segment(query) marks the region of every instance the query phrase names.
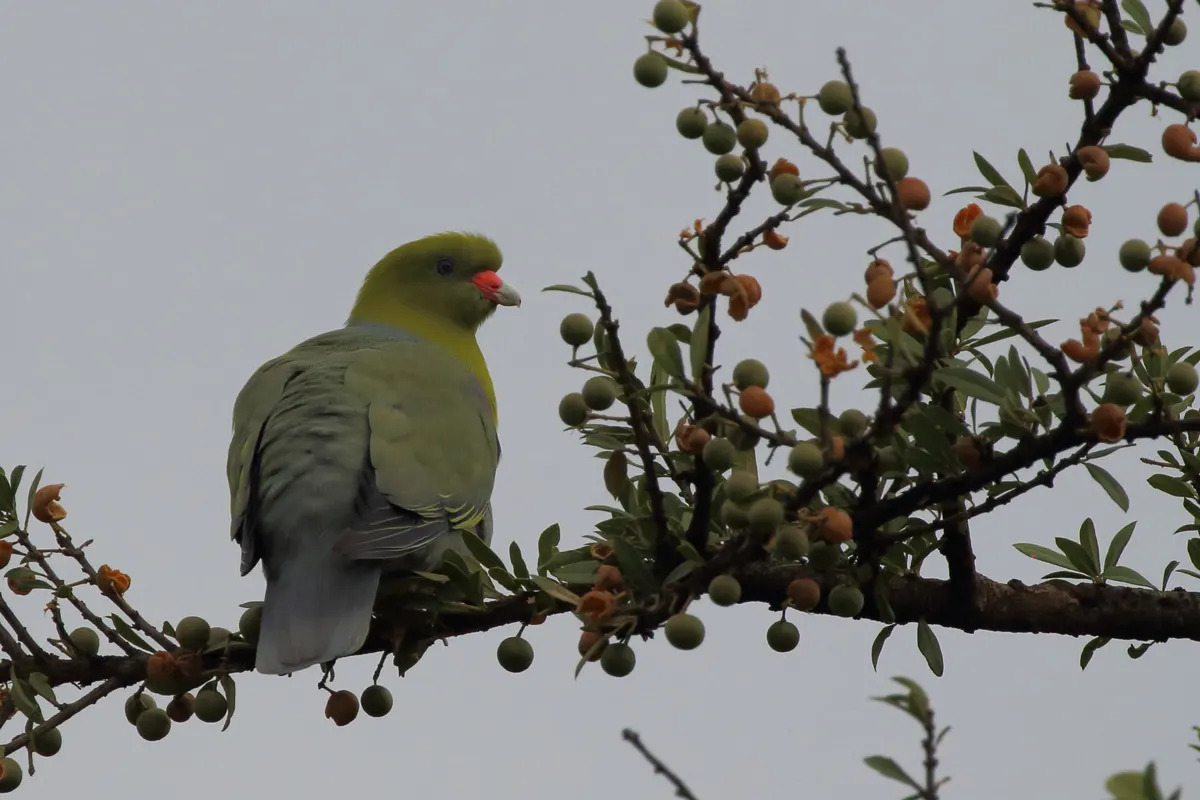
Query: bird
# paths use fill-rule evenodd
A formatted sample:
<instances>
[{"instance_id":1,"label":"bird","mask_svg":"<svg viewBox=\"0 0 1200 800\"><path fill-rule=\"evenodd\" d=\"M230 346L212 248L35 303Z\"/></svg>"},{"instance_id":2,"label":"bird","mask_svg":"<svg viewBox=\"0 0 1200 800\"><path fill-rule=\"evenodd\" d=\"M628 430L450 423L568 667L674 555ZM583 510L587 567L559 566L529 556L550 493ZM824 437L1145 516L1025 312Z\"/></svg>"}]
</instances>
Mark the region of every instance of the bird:
<instances>
[{"instance_id":1,"label":"bird","mask_svg":"<svg viewBox=\"0 0 1200 800\"><path fill-rule=\"evenodd\" d=\"M477 339L478 329L501 306L520 306L520 294L498 276L503 255L493 240L475 233L446 232L428 236L394 248L368 271L344 326L312 337L259 367L235 399L227 468L231 502L231 537L241 548L240 572L245 577L260 561L266 584L254 666L260 673L284 675L353 654L366 642L377 601L390 576L416 570L436 570L449 549L465 552L461 534L471 531L488 543L493 534L491 499L500 453L495 389Z\"/></svg>"}]
</instances>

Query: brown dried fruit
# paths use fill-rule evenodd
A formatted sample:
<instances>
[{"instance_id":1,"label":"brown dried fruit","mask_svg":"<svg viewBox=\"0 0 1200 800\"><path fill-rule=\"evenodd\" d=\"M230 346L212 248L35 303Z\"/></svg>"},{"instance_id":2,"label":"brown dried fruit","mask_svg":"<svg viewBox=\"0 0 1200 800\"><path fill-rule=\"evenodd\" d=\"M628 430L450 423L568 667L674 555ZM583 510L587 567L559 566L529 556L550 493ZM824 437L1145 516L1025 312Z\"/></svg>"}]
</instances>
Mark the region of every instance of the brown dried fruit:
<instances>
[{"instance_id":1,"label":"brown dried fruit","mask_svg":"<svg viewBox=\"0 0 1200 800\"><path fill-rule=\"evenodd\" d=\"M1188 214L1185 206L1177 202L1171 202L1164 204L1158 213L1157 222L1160 231L1166 236L1178 236L1186 230L1188 225Z\"/></svg>"},{"instance_id":2,"label":"brown dried fruit","mask_svg":"<svg viewBox=\"0 0 1200 800\"><path fill-rule=\"evenodd\" d=\"M1061 221L1064 230L1071 235L1081 239L1087 237L1092 217L1091 212L1085 207L1081 205L1071 205L1064 209Z\"/></svg>"},{"instance_id":3,"label":"brown dried fruit","mask_svg":"<svg viewBox=\"0 0 1200 800\"><path fill-rule=\"evenodd\" d=\"M864 282L869 285L875 278L882 274L890 278L894 275L894 269L887 260L877 258L868 265L864 274Z\"/></svg>"},{"instance_id":4,"label":"brown dried fruit","mask_svg":"<svg viewBox=\"0 0 1200 800\"><path fill-rule=\"evenodd\" d=\"M1100 442L1113 443L1121 441L1125 437L1126 427L1126 413L1122 407L1113 403L1105 403L1098 406L1092 413L1090 419L1091 427Z\"/></svg>"},{"instance_id":5,"label":"brown dried fruit","mask_svg":"<svg viewBox=\"0 0 1200 800\"><path fill-rule=\"evenodd\" d=\"M851 516L844 510L830 506L820 509L817 522L821 537L826 541L836 544L848 542L853 538L853 524Z\"/></svg>"},{"instance_id":6,"label":"brown dried fruit","mask_svg":"<svg viewBox=\"0 0 1200 800\"><path fill-rule=\"evenodd\" d=\"M339 727L344 726L354 721L359 712L360 705L357 696L349 690L340 690L330 694L325 709L325 716L333 721Z\"/></svg>"},{"instance_id":7,"label":"brown dried fruit","mask_svg":"<svg viewBox=\"0 0 1200 800\"><path fill-rule=\"evenodd\" d=\"M701 279L699 283L699 290L702 295L714 295L722 293L722 288L726 282L732 279L732 275L726 271L720 270L706 273Z\"/></svg>"},{"instance_id":8,"label":"brown dried fruit","mask_svg":"<svg viewBox=\"0 0 1200 800\"><path fill-rule=\"evenodd\" d=\"M1044 197L1062 194L1069 186L1069 177L1066 169L1059 164L1053 163L1043 167L1038 171L1036 180L1031 188L1034 194L1040 197Z\"/></svg>"},{"instance_id":9,"label":"brown dried fruit","mask_svg":"<svg viewBox=\"0 0 1200 800\"><path fill-rule=\"evenodd\" d=\"M1069 89L1068 94L1070 98L1079 100L1096 98L1102 85L1100 76L1092 70L1080 70L1073 74L1069 81Z\"/></svg>"},{"instance_id":10,"label":"brown dried fruit","mask_svg":"<svg viewBox=\"0 0 1200 800\"><path fill-rule=\"evenodd\" d=\"M780 234L774 229L769 229L763 233L762 240L767 247L773 250L781 250L785 248L790 238Z\"/></svg>"},{"instance_id":11,"label":"brown dried fruit","mask_svg":"<svg viewBox=\"0 0 1200 800\"><path fill-rule=\"evenodd\" d=\"M772 180L780 174L788 173L799 177L799 171L797 165L784 158L779 158L771 167L768 172L768 181Z\"/></svg>"},{"instance_id":12,"label":"brown dried fruit","mask_svg":"<svg viewBox=\"0 0 1200 800\"><path fill-rule=\"evenodd\" d=\"M895 298L897 290L895 280L889 275L879 275L868 284L866 295L867 302L875 309L883 308Z\"/></svg>"},{"instance_id":13,"label":"brown dried fruit","mask_svg":"<svg viewBox=\"0 0 1200 800\"><path fill-rule=\"evenodd\" d=\"M102 593L110 595L123 595L129 588L131 584L131 577L103 563L97 572L96 584Z\"/></svg>"},{"instance_id":14,"label":"brown dried fruit","mask_svg":"<svg viewBox=\"0 0 1200 800\"><path fill-rule=\"evenodd\" d=\"M1143 319L1139 328L1130 334L1130 340L1134 343L1144 347L1156 346L1159 342L1159 329L1156 317L1150 316Z\"/></svg>"},{"instance_id":15,"label":"brown dried fruit","mask_svg":"<svg viewBox=\"0 0 1200 800\"><path fill-rule=\"evenodd\" d=\"M0 569L6 567L10 562L13 551L13 547L12 543L6 540L0 540Z\"/></svg>"},{"instance_id":16,"label":"brown dried fruit","mask_svg":"<svg viewBox=\"0 0 1200 800\"><path fill-rule=\"evenodd\" d=\"M781 98L781 94L777 87L768 82L759 82L754 85L751 90L750 95L752 101L759 104L778 104Z\"/></svg>"},{"instance_id":17,"label":"brown dried fruit","mask_svg":"<svg viewBox=\"0 0 1200 800\"><path fill-rule=\"evenodd\" d=\"M589 650L604 638L603 634L593 631L585 631L581 633L578 645L578 652L581 657L586 657ZM607 646L607 641L587 660L592 661L597 661Z\"/></svg>"},{"instance_id":18,"label":"brown dried fruit","mask_svg":"<svg viewBox=\"0 0 1200 800\"><path fill-rule=\"evenodd\" d=\"M669 306L676 303L680 300L685 300L694 303L698 305L701 298L699 290L686 281L682 281L671 285L665 300L664 305Z\"/></svg>"},{"instance_id":19,"label":"brown dried fruit","mask_svg":"<svg viewBox=\"0 0 1200 800\"><path fill-rule=\"evenodd\" d=\"M921 211L928 207L931 200L931 195L928 185L921 179L909 176L902 179L896 183L896 193L900 206L907 211Z\"/></svg>"},{"instance_id":20,"label":"brown dried fruit","mask_svg":"<svg viewBox=\"0 0 1200 800\"><path fill-rule=\"evenodd\" d=\"M159 651L149 656L146 663L146 680L159 686L169 684L177 680L181 677L174 657L166 651Z\"/></svg>"},{"instance_id":21,"label":"brown dried fruit","mask_svg":"<svg viewBox=\"0 0 1200 800\"><path fill-rule=\"evenodd\" d=\"M594 584L595 588L603 590L618 588L623 585L623 575L618 567L610 565L601 565L598 569Z\"/></svg>"},{"instance_id":22,"label":"brown dried fruit","mask_svg":"<svg viewBox=\"0 0 1200 800\"><path fill-rule=\"evenodd\" d=\"M786 588L786 592L793 608L802 611L808 611L816 607L820 601L821 593L820 585L816 581L809 578L800 578L790 581Z\"/></svg>"},{"instance_id":23,"label":"brown dried fruit","mask_svg":"<svg viewBox=\"0 0 1200 800\"><path fill-rule=\"evenodd\" d=\"M60 498L60 493L66 484L59 483L42 486L35 493L31 507L32 516L39 521L46 523L56 522L64 519L67 514L61 505L57 502Z\"/></svg>"},{"instance_id":24,"label":"brown dried fruit","mask_svg":"<svg viewBox=\"0 0 1200 800\"><path fill-rule=\"evenodd\" d=\"M980 305L985 305L995 300L998 295L998 289L993 282L993 274L991 268L976 268L969 273L965 287L965 291L968 297Z\"/></svg>"},{"instance_id":25,"label":"brown dried fruit","mask_svg":"<svg viewBox=\"0 0 1200 800\"><path fill-rule=\"evenodd\" d=\"M1180 160L1191 162L1200 162L1200 149L1197 145L1197 133L1184 124L1177 123L1166 126L1163 132L1161 140L1162 146L1167 155Z\"/></svg>"},{"instance_id":26,"label":"brown dried fruit","mask_svg":"<svg viewBox=\"0 0 1200 800\"><path fill-rule=\"evenodd\" d=\"M581 597L576 609L576 613L594 622L599 622L608 618L616 609L616 600L614 595L609 591L590 590Z\"/></svg>"},{"instance_id":27,"label":"brown dried fruit","mask_svg":"<svg viewBox=\"0 0 1200 800\"><path fill-rule=\"evenodd\" d=\"M1089 181L1095 181L1104 177L1110 169L1111 159L1108 153L1101 147L1093 145L1081 148L1075 153Z\"/></svg>"}]
</instances>

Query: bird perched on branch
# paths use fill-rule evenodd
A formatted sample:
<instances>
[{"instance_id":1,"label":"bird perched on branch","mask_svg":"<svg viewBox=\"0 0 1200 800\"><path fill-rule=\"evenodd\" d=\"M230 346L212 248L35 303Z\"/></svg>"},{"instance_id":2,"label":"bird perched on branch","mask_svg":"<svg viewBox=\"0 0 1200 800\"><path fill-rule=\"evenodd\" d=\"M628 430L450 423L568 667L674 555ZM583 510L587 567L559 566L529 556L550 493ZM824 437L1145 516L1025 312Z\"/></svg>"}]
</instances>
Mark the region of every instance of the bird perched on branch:
<instances>
[{"instance_id":1,"label":"bird perched on branch","mask_svg":"<svg viewBox=\"0 0 1200 800\"><path fill-rule=\"evenodd\" d=\"M227 469L231 495L232 538L241 545L241 573L245 575L261 560L267 584L255 668L264 673L285 674L356 652L366 640L378 596L391 575L411 570L436 570L448 548L462 549L461 532L472 531L488 542L492 533L490 498L500 452L493 385L475 333L499 305L519 306L520 295L497 276L502 256L493 241L474 234L442 233L405 244L388 254L368 272L345 326L310 339L259 368L242 389L235 403Z\"/></svg>"}]
</instances>

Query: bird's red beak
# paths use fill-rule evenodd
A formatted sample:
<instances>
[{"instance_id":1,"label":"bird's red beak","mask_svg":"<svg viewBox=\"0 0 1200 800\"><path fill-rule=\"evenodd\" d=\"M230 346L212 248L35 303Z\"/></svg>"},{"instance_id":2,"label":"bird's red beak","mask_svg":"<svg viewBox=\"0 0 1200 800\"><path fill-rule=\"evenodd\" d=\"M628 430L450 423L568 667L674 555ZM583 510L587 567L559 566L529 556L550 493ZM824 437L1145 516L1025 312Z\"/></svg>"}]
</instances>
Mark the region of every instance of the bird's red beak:
<instances>
[{"instance_id":1,"label":"bird's red beak","mask_svg":"<svg viewBox=\"0 0 1200 800\"><path fill-rule=\"evenodd\" d=\"M483 297L499 305L512 306L519 306L521 302L520 294L510 286L503 282L496 272L491 270L485 270L477 273L471 278L472 282L480 291Z\"/></svg>"}]
</instances>

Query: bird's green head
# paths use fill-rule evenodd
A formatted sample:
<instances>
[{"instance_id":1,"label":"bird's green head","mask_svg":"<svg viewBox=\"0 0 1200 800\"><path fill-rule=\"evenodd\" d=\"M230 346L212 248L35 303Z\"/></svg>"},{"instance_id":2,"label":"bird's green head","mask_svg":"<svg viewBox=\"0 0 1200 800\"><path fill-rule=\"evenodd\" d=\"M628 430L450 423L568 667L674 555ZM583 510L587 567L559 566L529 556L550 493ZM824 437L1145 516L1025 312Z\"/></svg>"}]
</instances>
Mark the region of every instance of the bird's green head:
<instances>
[{"instance_id":1,"label":"bird's green head","mask_svg":"<svg viewBox=\"0 0 1200 800\"><path fill-rule=\"evenodd\" d=\"M473 333L500 305L520 305L519 294L498 277L502 256L496 244L482 235L462 233L439 233L402 245L384 256L367 274L350 315L350 322L375 322L413 330L447 325L452 329Z\"/></svg>"}]
</instances>

